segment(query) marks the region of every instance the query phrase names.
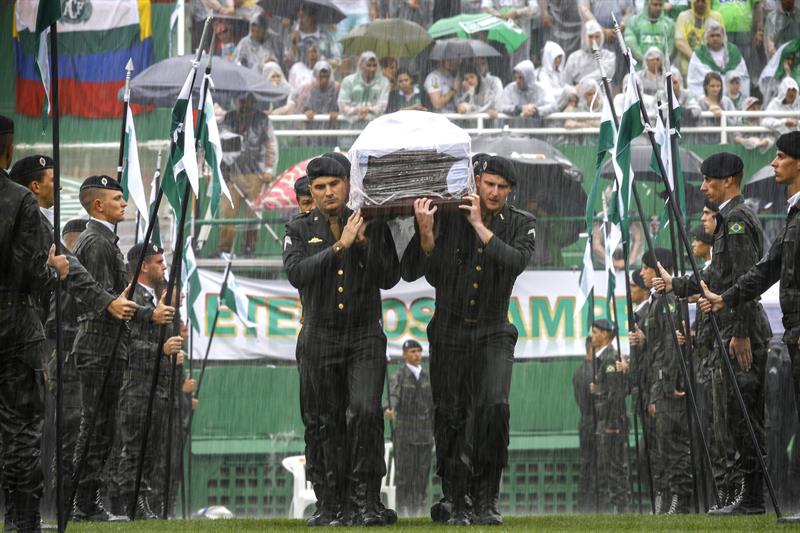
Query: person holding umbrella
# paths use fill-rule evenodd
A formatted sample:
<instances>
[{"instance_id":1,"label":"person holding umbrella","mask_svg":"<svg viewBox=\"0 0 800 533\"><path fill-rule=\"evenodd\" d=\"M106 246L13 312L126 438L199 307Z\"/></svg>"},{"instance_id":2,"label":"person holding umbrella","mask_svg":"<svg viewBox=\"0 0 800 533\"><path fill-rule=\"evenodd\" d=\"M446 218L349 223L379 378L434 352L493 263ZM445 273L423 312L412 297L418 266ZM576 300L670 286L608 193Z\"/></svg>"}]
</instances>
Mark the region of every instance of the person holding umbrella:
<instances>
[{"instance_id":1,"label":"person holding umbrella","mask_svg":"<svg viewBox=\"0 0 800 533\"><path fill-rule=\"evenodd\" d=\"M261 72L265 64L271 61L277 61L277 57L267 38L267 21L263 13L259 13L250 20L250 30L249 34L242 38L236 46L233 57L233 61L245 67L253 69Z\"/></svg>"}]
</instances>

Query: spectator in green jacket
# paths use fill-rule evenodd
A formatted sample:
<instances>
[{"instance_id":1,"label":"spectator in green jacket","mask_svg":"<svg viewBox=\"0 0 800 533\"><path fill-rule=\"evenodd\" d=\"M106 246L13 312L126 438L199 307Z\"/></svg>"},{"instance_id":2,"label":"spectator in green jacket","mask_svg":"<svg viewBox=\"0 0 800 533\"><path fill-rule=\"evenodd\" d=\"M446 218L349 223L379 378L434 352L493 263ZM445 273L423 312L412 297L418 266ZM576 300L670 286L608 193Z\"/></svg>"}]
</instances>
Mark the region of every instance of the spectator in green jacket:
<instances>
[{"instance_id":1,"label":"spectator in green jacket","mask_svg":"<svg viewBox=\"0 0 800 533\"><path fill-rule=\"evenodd\" d=\"M775 9L767 15L766 20L764 36L764 44L767 60L771 58L782 44L787 42L800 36L800 9L797 9L795 0L780 0L780 4Z\"/></svg>"},{"instance_id":2,"label":"spectator in green jacket","mask_svg":"<svg viewBox=\"0 0 800 533\"><path fill-rule=\"evenodd\" d=\"M641 64L646 51L651 47L656 47L669 57L673 57L674 49L674 21L663 12L663 0L645 0L645 4L640 12L629 19L624 32L625 41L635 59Z\"/></svg>"}]
</instances>

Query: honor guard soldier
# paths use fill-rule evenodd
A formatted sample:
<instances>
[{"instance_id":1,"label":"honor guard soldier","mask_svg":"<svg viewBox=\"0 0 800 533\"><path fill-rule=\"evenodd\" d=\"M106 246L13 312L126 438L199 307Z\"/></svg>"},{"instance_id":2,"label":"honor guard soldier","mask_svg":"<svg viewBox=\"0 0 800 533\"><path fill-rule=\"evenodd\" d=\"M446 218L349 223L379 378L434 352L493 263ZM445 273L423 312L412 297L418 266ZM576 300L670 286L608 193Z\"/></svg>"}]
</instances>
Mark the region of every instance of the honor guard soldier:
<instances>
[{"instance_id":1,"label":"honor guard soldier","mask_svg":"<svg viewBox=\"0 0 800 533\"><path fill-rule=\"evenodd\" d=\"M424 276L436 291L435 312L427 330L430 347L430 371L435 410L435 438L438 475L442 478L444 498L431 508L432 519L462 525L473 523L486 525L503 523L497 506L502 470L507 463L509 435L509 394L517 330L508 320L508 306L513 285L528 263L535 247L535 216L507 204L507 199L516 182L513 164L505 158L491 155L480 163L480 174L474 177L478 192L465 198L468 204L460 206L462 212L438 214L430 199L418 198L414 204L417 231L402 256L403 279L412 281ZM474 509L474 521L467 508L470 492Z\"/></svg>"},{"instance_id":2,"label":"honor guard soldier","mask_svg":"<svg viewBox=\"0 0 800 533\"><path fill-rule=\"evenodd\" d=\"M162 347L158 348L159 326L171 323L173 309L164 303L164 295L159 295L155 292L163 285L166 268L162 247L152 244L138 243L128 251L127 257L129 265L134 268L140 256L144 253L144 261L137 281L139 285L134 293L134 300L139 307L131 322L131 333L128 348L128 362L123 375L117 436L120 440L121 451L118 471L122 509L126 509L133 495L137 468L140 455L145 419L156 357L161 357L158 393L155 400L142 481L142 489L139 494L136 507L137 517L147 519L157 518L150 507L154 468L163 450L161 444L162 431L166 424L168 384L170 364L168 357L176 353L181 349L184 340L179 336L169 338Z\"/></svg>"},{"instance_id":3,"label":"honor guard soldier","mask_svg":"<svg viewBox=\"0 0 800 533\"><path fill-rule=\"evenodd\" d=\"M398 511L405 516L418 516L425 504L432 456L433 436L433 403L429 374L421 367L422 347L416 340L410 339L402 343L404 364L391 378L389 386L390 407L386 411L387 420L394 421L393 441L396 470L395 480L397 492L397 501Z\"/></svg>"},{"instance_id":4,"label":"honor guard soldier","mask_svg":"<svg viewBox=\"0 0 800 533\"><path fill-rule=\"evenodd\" d=\"M771 164L778 184L787 186L788 204L789 208L785 228L781 236L774 241L766 255L722 293L715 290L706 292L707 301L700 299L705 311L713 310L721 316L732 310L738 314L776 282L780 282L779 298L783 317L784 334L783 339L787 346L791 358L796 404L800 405L800 311L800 280L796 264L798 251L797 244L800 240L800 170L800 131L783 134L776 143L777 153ZM800 514L780 518L781 523L800 523ZM751 410L751 415L755 426L755 417ZM752 366L756 365L754 352Z\"/></svg>"},{"instance_id":5,"label":"honor guard soldier","mask_svg":"<svg viewBox=\"0 0 800 533\"><path fill-rule=\"evenodd\" d=\"M294 191L299 210L302 214L311 211L316 207L315 205L309 189L309 182L308 177L304 175L297 179L294 184Z\"/></svg>"},{"instance_id":6,"label":"honor guard soldier","mask_svg":"<svg viewBox=\"0 0 800 533\"><path fill-rule=\"evenodd\" d=\"M578 511L585 513L593 512L596 492L596 484L598 472L597 465L598 452L596 434L596 413L593 396L591 389L595 381L595 358L591 335L586 340L586 356L583 362L575 370L572 378L574 397L580 413L579 428L580 471L578 490Z\"/></svg>"},{"instance_id":7,"label":"honor guard soldier","mask_svg":"<svg viewBox=\"0 0 800 533\"><path fill-rule=\"evenodd\" d=\"M5 505L13 509L10 518L18 532L37 532L41 531L39 505L43 489L41 446L43 415L44 374L42 364L44 331L36 311L35 298L44 290L50 290L58 280L67 277L70 261L63 255L55 256L53 248L44 248L38 203L31 191L13 182L4 170L10 166L13 155L13 121L0 115L0 440L3 444L2 456L3 472L8 498Z\"/></svg>"},{"instance_id":8,"label":"honor guard soldier","mask_svg":"<svg viewBox=\"0 0 800 533\"><path fill-rule=\"evenodd\" d=\"M763 254L763 234L761 225L752 209L746 205L740 191L744 166L742 160L734 154L722 152L706 158L701 167L704 178L700 189L710 201L719 205L710 267L701 274L710 291L721 293L732 287L738 278L758 262ZM757 299L742 302L734 309L726 309L717 316L724 344L729 357L760 447L765 450L764 409L764 374L771 330L766 314ZM728 485L728 505L708 512L714 515L747 514L764 514L763 477L754 446L732 386L728 384L726 401L730 434L733 440L737 457L734 468L729 471L728 480L741 476L739 487ZM658 290L673 290L678 297L687 297L700 292L699 282L691 275L673 279L667 274L662 276L663 282L655 283Z\"/></svg>"},{"instance_id":9,"label":"honor guard soldier","mask_svg":"<svg viewBox=\"0 0 800 533\"><path fill-rule=\"evenodd\" d=\"M384 456L382 393L386 369L386 339L382 326L381 289L390 289L399 281L400 269L394 242L387 225L381 221L365 222L359 213L346 208L349 190L350 163L343 154L329 153L312 160L307 167L311 193L317 207L286 224L283 259L289 282L300 291L304 320L298 339L298 352L302 353L301 374L301 404L306 428L309 475L319 499L317 512L310 521L310 525L350 523L368 525L381 525L396 522L396 513L384 508L380 500L380 482L386 471ZM317 451L307 440L319 439Z\"/></svg>"}]
</instances>

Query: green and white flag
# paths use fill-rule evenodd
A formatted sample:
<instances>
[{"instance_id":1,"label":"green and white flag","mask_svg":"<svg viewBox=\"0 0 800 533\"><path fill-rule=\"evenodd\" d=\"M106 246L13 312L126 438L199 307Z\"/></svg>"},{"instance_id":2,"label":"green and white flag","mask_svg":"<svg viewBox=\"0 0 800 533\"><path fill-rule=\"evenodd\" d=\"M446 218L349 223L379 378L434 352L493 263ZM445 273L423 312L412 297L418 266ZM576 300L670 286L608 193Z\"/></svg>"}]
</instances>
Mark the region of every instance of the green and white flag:
<instances>
[{"instance_id":1,"label":"green and white flag","mask_svg":"<svg viewBox=\"0 0 800 533\"><path fill-rule=\"evenodd\" d=\"M50 31L50 26L58 21L62 16L62 11L61 0L40 0L37 9L35 30L37 37L35 46L36 68L44 87L46 103L45 108L46 113L45 118L50 112L50 88L51 84L48 42Z\"/></svg>"},{"instance_id":2,"label":"green and white flag","mask_svg":"<svg viewBox=\"0 0 800 533\"><path fill-rule=\"evenodd\" d=\"M221 296L224 303L237 317L241 323L247 327L249 335L253 333L257 334L258 330L257 324L250 319L248 315L249 309L249 305L247 297L237 283L232 270L229 274L228 281Z\"/></svg>"},{"instance_id":3,"label":"green and white flag","mask_svg":"<svg viewBox=\"0 0 800 533\"><path fill-rule=\"evenodd\" d=\"M155 170L151 186L148 204L148 212L149 216L154 217L155 221L150 241L152 243L162 247L162 243L160 233L160 219L158 213L154 209L159 186L160 187L161 176L160 163ZM140 240L144 240L147 228L147 224L140 224Z\"/></svg>"},{"instance_id":4,"label":"green and white flag","mask_svg":"<svg viewBox=\"0 0 800 533\"><path fill-rule=\"evenodd\" d=\"M192 237L189 236L184 247L184 254L183 261L184 267L182 273L182 284L186 293L186 297L185 304L187 308L184 316L187 316L192 328L196 331L200 333L200 323L197 316L203 316L202 312L198 315L196 308L199 299L202 292L202 288L197 268L197 264L192 245Z\"/></svg>"},{"instance_id":5,"label":"green and white flag","mask_svg":"<svg viewBox=\"0 0 800 533\"><path fill-rule=\"evenodd\" d=\"M148 206L141 174L141 169L138 154L138 148L132 112L129 106L127 109L125 140L123 150L123 157L124 165L120 184L123 190L123 198L127 201L130 199L134 204L141 217L143 223L139 225L146 228L149 219Z\"/></svg>"},{"instance_id":6,"label":"green and white flag","mask_svg":"<svg viewBox=\"0 0 800 533\"><path fill-rule=\"evenodd\" d=\"M213 84L210 75L206 75L204 81L206 95L204 103L203 116L199 132L201 145L204 151L204 159L211 170L210 197L210 211L214 218L218 213L221 196L225 195L232 208L233 204L231 194L223 177L220 165L223 153L217 124L214 112L214 106L211 91Z\"/></svg>"},{"instance_id":7,"label":"green and white flag","mask_svg":"<svg viewBox=\"0 0 800 533\"><path fill-rule=\"evenodd\" d=\"M193 65L181 90L172 112L171 137L171 144L170 155L165 168L162 187L165 195L176 214L181 212L181 199L188 181L196 196L198 189L198 171L191 98L191 90L195 77L197 66Z\"/></svg>"}]
</instances>

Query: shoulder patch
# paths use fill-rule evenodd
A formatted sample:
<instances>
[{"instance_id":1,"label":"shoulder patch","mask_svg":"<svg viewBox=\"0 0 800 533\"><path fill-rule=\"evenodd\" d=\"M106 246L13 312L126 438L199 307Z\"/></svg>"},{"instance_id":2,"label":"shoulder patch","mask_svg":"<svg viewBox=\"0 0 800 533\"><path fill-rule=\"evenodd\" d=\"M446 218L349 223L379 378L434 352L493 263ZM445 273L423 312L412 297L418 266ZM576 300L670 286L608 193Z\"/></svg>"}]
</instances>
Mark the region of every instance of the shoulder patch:
<instances>
[{"instance_id":1,"label":"shoulder patch","mask_svg":"<svg viewBox=\"0 0 800 533\"><path fill-rule=\"evenodd\" d=\"M745 234L745 226L742 222L736 221L732 221L728 223L728 234L730 235Z\"/></svg>"},{"instance_id":2,"label":"shoulder patch","mask_svg":"<svg viewBox=\"0 0 800 533\"><path fill-rule=\"evenodd\" d=\"M610 364L606 366L606 373L609 373L616 372L616 368L614 364Z\"/></svg>"}]
</instances>

